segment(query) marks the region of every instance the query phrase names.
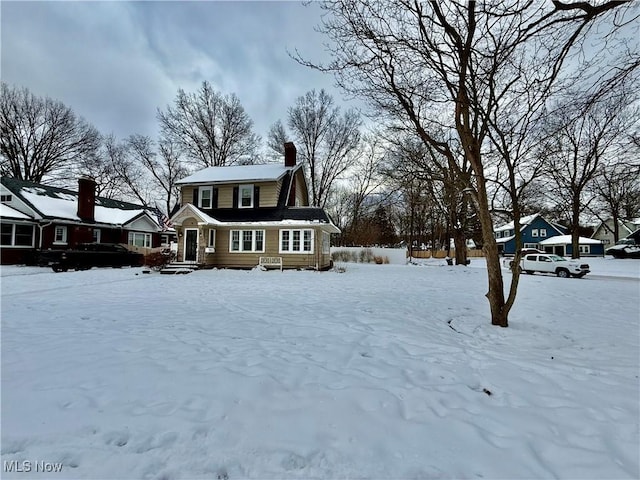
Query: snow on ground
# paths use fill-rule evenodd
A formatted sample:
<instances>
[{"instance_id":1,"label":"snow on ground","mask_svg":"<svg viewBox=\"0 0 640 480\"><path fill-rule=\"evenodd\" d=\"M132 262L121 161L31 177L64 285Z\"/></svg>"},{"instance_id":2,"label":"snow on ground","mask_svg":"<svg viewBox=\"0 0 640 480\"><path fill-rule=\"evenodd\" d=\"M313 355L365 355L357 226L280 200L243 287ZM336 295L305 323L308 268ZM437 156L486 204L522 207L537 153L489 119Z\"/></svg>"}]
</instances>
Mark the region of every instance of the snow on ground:
<instances>
[{"instance_id":1,"label":"snow on ground","mask_svg":"<svg viewBox=\"0 0 640 480\"><path fill-rule=\"evenodd\" d=\"M640 261L592 259L594 274L579 280L541 275L523 276L509 329L491 327L485 297L487 281L483 261L474 258L470 267L442 266L438 261L424 262L423 266L347 264L345 273L297 271L200 271L180 276L142 275L140 269L100 269L55 274L46 268L1 267L2 354L2 478L206 478L210 479L341 478L639 478ZM62 473L50 472L61 462Z\"/></svg>"}]
</instances>

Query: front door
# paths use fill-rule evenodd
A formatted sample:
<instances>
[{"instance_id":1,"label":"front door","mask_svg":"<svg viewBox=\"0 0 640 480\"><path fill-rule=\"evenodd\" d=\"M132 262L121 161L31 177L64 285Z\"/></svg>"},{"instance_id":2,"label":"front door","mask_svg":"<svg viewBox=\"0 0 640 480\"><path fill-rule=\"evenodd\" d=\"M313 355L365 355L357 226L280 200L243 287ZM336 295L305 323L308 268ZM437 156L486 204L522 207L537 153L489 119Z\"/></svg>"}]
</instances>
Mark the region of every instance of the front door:
<instances>
[{"instance_id":1,"label":"front door","mask_svg":"<svg viewBox=\"0 0 640 480\"><path fill-rule=\"evenodd\" d=\"M198 229L185 229L184 242L184 262L197 262L198 238Z\"/></svg>"}]
</instances>

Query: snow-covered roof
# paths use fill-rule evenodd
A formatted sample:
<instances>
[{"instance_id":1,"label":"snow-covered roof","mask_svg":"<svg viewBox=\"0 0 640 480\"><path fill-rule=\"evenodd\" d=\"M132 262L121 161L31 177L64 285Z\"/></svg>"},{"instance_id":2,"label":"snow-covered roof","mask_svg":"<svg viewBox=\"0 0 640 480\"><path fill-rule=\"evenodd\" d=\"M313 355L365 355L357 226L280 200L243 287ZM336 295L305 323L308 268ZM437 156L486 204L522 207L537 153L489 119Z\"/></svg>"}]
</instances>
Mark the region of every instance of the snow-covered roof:
<instances>
[{"instance_id":1,"label":"snow-covered roof","mask_svg":"<svg viewBox=\"0 0 640 480\"><path fill-rule=\"evenodd\" d=\"M498 238L495 240L497 244L505 243L515 238L515 235L511 235L513 236Z\"/></svg>"},{"instance_id":2,"label":"snow-covered roof","mask_svg":"<svg viewBox=\"0 0 640 480\"><path fill-rule=\"evenodd\" d=\"M520 222L520 226L523 227L530 224L535 219L540 216L540 212L532 215L521 217ZM514 221L510 222L497 228L493 231L497 232L514 229Z\"/></svg>"},{"instance_id":3,"label":"snow-covered roof","mask_svg":"<svg viewBox=\"0 0 640 480\"><path fill-rule=\"evenodd\" d=\"M221 183L258 181L274 181L283 177L288 172L294 170L299 167L288 167L281 164L274 164L248 165L236 166L208 167L178 181L177 184Z\"/></svg>"},{"instance_id":4,"label":"snow-covered roof","mask_svg":"<svg viewBox=\"0 0 640 480\"><path fill-rule=\"evenodd\" d=\"M195 206L191 204L186 204L178 210L172 217L170 220L173 224L181 225L182 221L187 218L191 215L195 215L201 223L213 225L219 225L223 224L223 223L205 213L201 210Z\"/></svg>"},{"instance_id":5,"label":"snow-covered roof","mask_svg":"<svg viewBox=\"0 0 640 480\"><path fill-rule=\"evenodd\" d=\"M77 214L77 196L69 193L59 192L54 197L48 189L36 187L26 187L21 190L21 196L37 209L43 216L47 217L65 219L76 221L81 221ZM99 223L121 225L127 223L146 211L142 208L138 209L127 209L111 208L95 205L95 221Z\"/></svg>"},{"instance_id":6,"label":"snow-covered roof","mask_svg":"<svg viewBox=\"0 0 640 480\"><path fill-rule=\"evenodd\" d=\"M8 218L26 220L32 220L31 217L5 204L0 204L0 217L4 218Z\"/></svg>"},{"instance_id":7,"label":"snow-covered roof","mask_svg":"<svg viewBox=\"0 0 640 480\"><path fill-rule=\"evenodd\" d=\"M4 177L2 181L3 187L14 193L21 203L39 219L43 218L78 222L82 221L77 214L78 204L78 193L72 190ZM154 215L142 206L127 202L96 196L95 198L94 219L97 224L101 224L121 226L133 221L143 215L148 216L153 223L159 225ZM28 218L32 218L24 213L17 212ZM4 207L11 208L6 205Z\"/></svg>"},{"instance_id":8,"label":"snow-covered roof","mask_svg":"<svg viewBox=\"0 0 640 480\"><path fill-rule=\"evenodd\" d=\"M551 237L539 242L540 245L566 245L572 243L572 235L559 235L557 236ZM602 244L602 241L590 238L583 237L579 237L579 244Z\"/></svg>"}]
</instances>

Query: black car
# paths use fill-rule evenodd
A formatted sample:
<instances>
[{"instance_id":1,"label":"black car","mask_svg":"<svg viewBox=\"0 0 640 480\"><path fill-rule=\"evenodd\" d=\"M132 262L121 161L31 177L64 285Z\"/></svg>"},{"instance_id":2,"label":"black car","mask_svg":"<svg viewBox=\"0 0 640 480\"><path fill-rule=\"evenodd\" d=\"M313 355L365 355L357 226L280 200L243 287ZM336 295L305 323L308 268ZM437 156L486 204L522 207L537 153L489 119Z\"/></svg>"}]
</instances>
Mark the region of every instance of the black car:
<instances>
[{"instance_id":1,"label":"black car","mask_svg":"<svg viewBox=\"0 0 640 480\"><path fill-rule=\"evenodd\" d=\"M640 259L640 246L636 245L624 244L618 244L606 249L605 253L614 257L615 258L627 258Z\"/></svg>"},{"instance_id":2,"label":"black car","mask_svg":"<svg viewBox=\"0 0 640 480\"><path fill-rule=\"evenodd\" d=\"M51 266L55 272L66 271L70 269L81 270L85 270L94 267L108 267L141 266L144 262L144 255L130 251L121 244L91 243L79 244L74 249L60 250L48 250L40 253L40 264Z\"/></svg>"}]
</instances>

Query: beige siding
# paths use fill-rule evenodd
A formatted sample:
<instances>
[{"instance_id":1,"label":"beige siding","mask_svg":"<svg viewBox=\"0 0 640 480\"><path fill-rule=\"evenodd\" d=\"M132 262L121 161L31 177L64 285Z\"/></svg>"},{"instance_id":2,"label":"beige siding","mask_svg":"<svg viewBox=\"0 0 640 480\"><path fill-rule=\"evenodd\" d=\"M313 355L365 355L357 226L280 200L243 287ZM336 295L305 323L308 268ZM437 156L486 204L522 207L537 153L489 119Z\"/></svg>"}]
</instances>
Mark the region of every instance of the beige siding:
<instances>
[{"instance_id":1,"label":"beige siding","mask_svg":"<svg viewBox=\"0 0 640 480\"><path fill-rule=\"evenodd\" d=\"M259 264L259 256L275 256L283 258L284 268L327 268L330 262L330 254L322 254L322 230L316 229L314 235L314 254L279 254L279 228L265 228L265 252L247 253L229 252L229 241L230 231L238 228L220 228L216 229L215 253L211 254L204 251L208 237L209 227L201 225L199 235L198 263L214 267L227 268L252 268ZM184 235L178 238L178 261L183 261ZM183 228L198 228L195 219L189 218L183 222Z\"/></svg>"},{"instance_id":2,"label":"beige siding","mask_svg":"<svg viewBox=\"0 0 640 480\"><path fill-rule=\"evenodd\" d=\"M259 182L252 185L260 187L260 194L259 207L273 207L277 206L278 195L279 191L279 182ZM218 208L233 208L233 189L241 184L218 185Z\"/></svg>"},{"instance_id":3,"label":"beige siding","mask_svg":"<svg viewBox=\"0 0 640 480\"><path fill-rule=\"evenodd\" d=\"M183 186L181 189L181 206L193 202L193 191L194 187L192 186Z\"/></svg>"},{"instance_id":4,"label":"beige siding","mask_svg":"<svg viewBox=\"0 0 640 480\"><path fill-rule=\"evenodd\" d=\"M296 173L295 177L296 193L296 201L295 205L300 206L309 206L309 198L307 189L305 187L306 183L304 181L304 174L302 169L299 169Z\"/></svg>"},{"instance_id":5,"label":"beige siding","mask_svg":"<svg viewBox=\"0 0 640 480\"><path fill-rule=\"evenodd\" d=\"M278 199L280 188L281 181L276 182L262 183L257 184L260 188L260 207L273 207L277 206Z\"/></svg>"},{"instance_id":6,"label":"beige siding","mask_svg":"<svg viewBox=\"0 0 640 480\"><path fill-rule=\"evenodd\" d=\"M218 208L233 208L233 189L235 185L220 185L218 188Z\"/></svg>"}]
</instances>

